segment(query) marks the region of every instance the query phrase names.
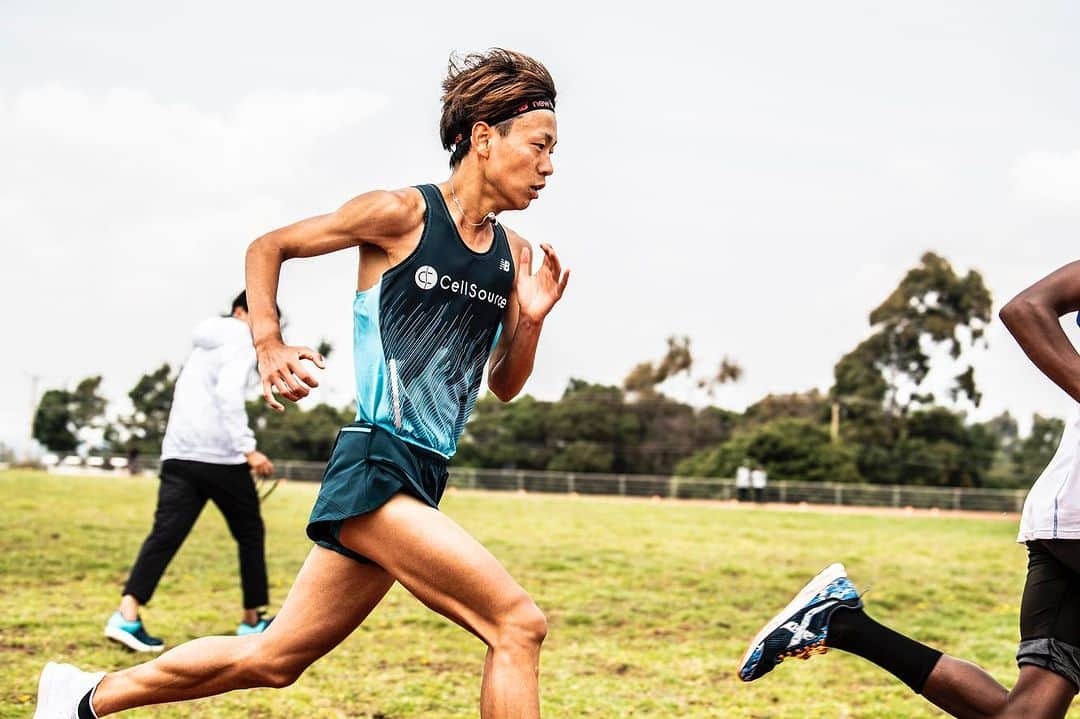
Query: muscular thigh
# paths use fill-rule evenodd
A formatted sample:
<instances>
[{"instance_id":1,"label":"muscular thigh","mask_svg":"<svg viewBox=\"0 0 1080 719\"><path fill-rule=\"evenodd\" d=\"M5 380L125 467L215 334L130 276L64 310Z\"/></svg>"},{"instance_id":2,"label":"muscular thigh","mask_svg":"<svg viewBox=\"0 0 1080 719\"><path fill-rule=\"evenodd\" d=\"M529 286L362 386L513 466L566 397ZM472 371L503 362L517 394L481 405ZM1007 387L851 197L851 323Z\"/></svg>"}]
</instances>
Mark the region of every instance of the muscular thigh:
<instances>
[{"instance_id":1,"label":"muscular thigh","mask_svg":"<svg viewBox=\"0 0 1080 719\"><path fill-rule=\"evenodd\" d=\"M445 514L407 495L399 494L377 510L345 521L339 536L343 545L377 563L425 604L486 640L493 640L500 620L522 604L532 601L492 554Z\"/></svg>"},{"instance_id":2,"label":"muscular thigh","mask_svg":"<svg viewBox=\"0 0 1080 719\"><path fill-rule=\"evenodd\" d=\"M335 552L315 545L306 559L280 611L263 636L264 648L285 660L294 660L304 667L340 643L367 617L393 584L393 579L380 566L360 564Z\"/></svg>"}]
</instances>

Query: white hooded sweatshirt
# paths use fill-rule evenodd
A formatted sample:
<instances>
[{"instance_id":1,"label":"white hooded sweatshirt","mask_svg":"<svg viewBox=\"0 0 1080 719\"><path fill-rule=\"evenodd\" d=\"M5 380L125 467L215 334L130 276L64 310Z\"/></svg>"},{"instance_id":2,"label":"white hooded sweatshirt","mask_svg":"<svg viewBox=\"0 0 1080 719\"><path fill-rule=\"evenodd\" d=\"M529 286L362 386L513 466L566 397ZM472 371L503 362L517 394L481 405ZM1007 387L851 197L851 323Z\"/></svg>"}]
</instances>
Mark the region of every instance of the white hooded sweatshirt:
<instances>
[{"instance_id":1,"label":"white hooded sweatshirt","mask_svg":"<svg viewBox=\"0 0 1080 719\"><path fill-rule=\"evenodd\" d=\"M232 317L213 317L199 324L193 332L194 347L177 380L160 459L181 459L217 464L246 464L246 454L255 450L256 442L248 423L244 403L256 363L256 357L249 326L245 321Z\"/></svg>"}]
</instances>

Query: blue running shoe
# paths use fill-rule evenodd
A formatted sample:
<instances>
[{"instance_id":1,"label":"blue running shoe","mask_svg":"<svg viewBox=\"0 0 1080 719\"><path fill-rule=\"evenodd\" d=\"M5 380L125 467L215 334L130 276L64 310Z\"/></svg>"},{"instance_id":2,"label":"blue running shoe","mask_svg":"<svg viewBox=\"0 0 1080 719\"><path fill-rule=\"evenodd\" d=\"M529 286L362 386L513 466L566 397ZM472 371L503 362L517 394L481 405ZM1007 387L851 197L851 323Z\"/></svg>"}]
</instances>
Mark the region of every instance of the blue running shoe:
<instances>
[{"instance_id":1,"label":"blue running shoe","mask_svg":"<svg viewBox=\"0 0 1080 719\"><path fill-rule=\"evenodd\" d=\"M164 649L164 643L161 639L151 636L146 631L140 619L129 623L118 610L109 619L105 627L104 633L106 637L119 643L135 651L159 653Z\"/></svg>"},{"instance_id":2,"label":"blue running shoe","mask_svg":"<svg viewBox=\"0 0 1080 719\"><path fill-rule=\"evenodd\" d=\"M861 608L863 604L858 592L848 578L842 564L836 563L826 568L810 581L783 610L767 623L750 644L739 666L738 677L744 681L753 681L768 673L785 658L795 656L805 660L816 654L823 654L828 650L824 643L828 633L829 622L834 612L840 608L854 609Z\"/></svg>"},{"instance_id":3,"label":"blue running shoe","mask_svg":"<svg viewBox=\"0 0 1080 719\"><path fill-rule=\"evenodd\" d=\"M250 625L245 622L240 623L236 631L236 636L244 636L262 633L270 624L275 617L264 617L260 612L258 621L254 625Z\"/></svg>"}]
</instances>

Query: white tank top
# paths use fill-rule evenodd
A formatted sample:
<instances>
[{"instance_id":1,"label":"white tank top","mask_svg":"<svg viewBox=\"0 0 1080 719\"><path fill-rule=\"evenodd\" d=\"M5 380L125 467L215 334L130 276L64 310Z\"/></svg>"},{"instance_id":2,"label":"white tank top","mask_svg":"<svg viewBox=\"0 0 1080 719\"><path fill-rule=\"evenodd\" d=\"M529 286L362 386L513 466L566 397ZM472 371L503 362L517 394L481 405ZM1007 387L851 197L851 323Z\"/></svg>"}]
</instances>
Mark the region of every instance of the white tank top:
<instances>
[{"instance_id":1,"label":"white tank top","mask_svg":"<svg viewBox=\"0 0 1080 719\"><path fill-rule=\"evenodd\" d=\"M1076 406L1071 418L1066 422L1064 432L1055 455L1031 488L1024 505L1017 542L1024 542L1035 539L1080 539L1080 405Z\"/></svg>"}]
</instances>

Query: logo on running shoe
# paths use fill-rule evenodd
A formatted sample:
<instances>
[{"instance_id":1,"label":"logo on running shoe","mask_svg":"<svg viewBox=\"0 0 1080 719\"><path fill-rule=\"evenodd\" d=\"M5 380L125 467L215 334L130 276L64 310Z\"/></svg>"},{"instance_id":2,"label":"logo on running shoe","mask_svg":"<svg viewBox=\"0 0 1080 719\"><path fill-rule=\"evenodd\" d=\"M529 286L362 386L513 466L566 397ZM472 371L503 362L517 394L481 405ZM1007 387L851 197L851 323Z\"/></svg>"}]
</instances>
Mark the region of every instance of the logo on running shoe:
<instances>
[{"instance_id":1,"label":"logo on running shoe","mask_svg":"<svg viewBox=\"0 0 1080 719\"><path fill-rule=\"evenodd\" d=\"M791 633L791 638L787 646L790 648L802 642L813 640L816 635L807 629L792 621L785 624L781 627Z\"/></svg>"},{"instance_id":2,"label":"logo on running shoe","mask_svg":"<svg viewBox=\"0 0 1080 719\"><path fill-rule=\"evenodd\" d=\"M816 635L808 629L808 628L813 617L825 610L839 603L837 600L829 600L807 611L802 618L801 622L797 626L793 621L785 625L793 635L787 646L793 647L803 641L813 639Z\"/></svg>"},{"instance_id":3,"label":"logo on running shoe","mask_svg":"<svg viewBox=\"0 0 1080 719\"><path fill-rule=\"evenodd\" d=\"M421 289L426 290L430 290L438 283L439 277L438 272L431 266L426 265L418 268L414 276L415 283Z\"/></svg>"}]
</instances>

